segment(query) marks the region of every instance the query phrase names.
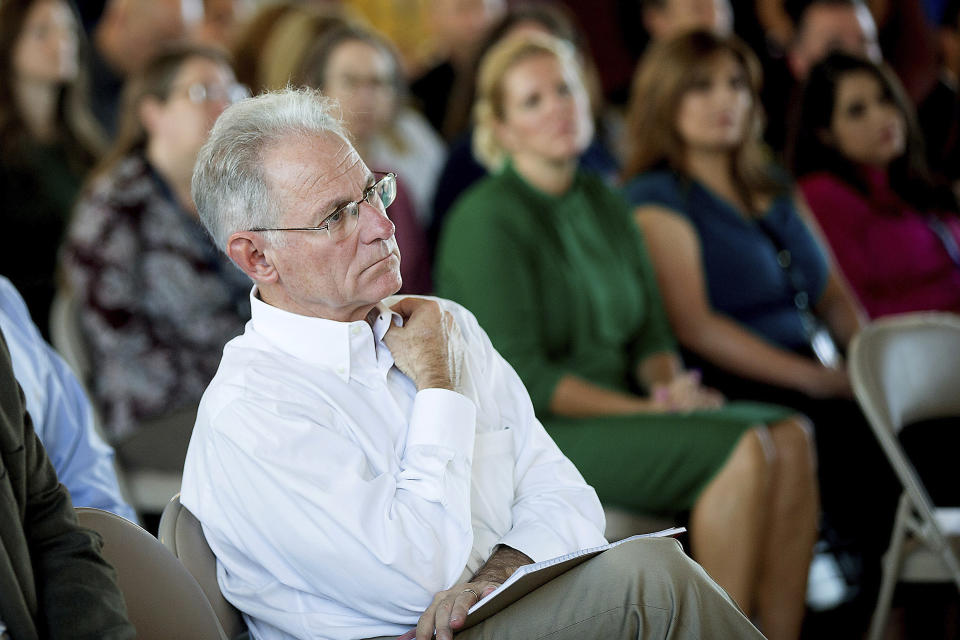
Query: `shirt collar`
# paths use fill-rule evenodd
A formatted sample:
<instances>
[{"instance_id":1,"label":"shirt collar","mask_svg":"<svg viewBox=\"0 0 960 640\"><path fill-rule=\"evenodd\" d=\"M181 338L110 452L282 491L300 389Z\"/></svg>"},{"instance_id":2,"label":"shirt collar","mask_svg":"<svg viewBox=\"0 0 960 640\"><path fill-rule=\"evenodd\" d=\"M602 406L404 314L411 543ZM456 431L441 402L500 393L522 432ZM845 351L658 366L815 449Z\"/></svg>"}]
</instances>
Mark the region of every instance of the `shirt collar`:
<instances>
[{"instance_id":1,"label":"shirt collar","mask_svg":"<svg viewBox=\"0 0 960 640\"><path fill-rule=\"evenodd\" d=\"M250 292L251 322L254 331L282 351L298 359L330 370L346 382L352 377L362 382L367 382L367 375L389 368L393 363L389 350L384 347L379 349L372 338L379 344L392 324L402 325L402 317L381 301L375 308L376 317L372 326L365 320L343 322L297 314L269 305L260 298L255 285ZM378 362L378 356L390 358L389 365L385 362Z\"/></svg>"}]
</instances>

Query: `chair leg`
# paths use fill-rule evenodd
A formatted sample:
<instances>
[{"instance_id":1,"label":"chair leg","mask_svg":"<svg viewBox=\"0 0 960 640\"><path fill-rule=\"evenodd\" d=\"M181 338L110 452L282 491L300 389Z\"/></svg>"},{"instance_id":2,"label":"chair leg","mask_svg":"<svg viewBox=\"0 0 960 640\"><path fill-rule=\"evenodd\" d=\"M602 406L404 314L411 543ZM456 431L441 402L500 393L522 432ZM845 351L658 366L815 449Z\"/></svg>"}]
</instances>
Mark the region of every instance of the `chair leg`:
<instances>
[{"instance_id":1,"label":"chair leg","mask_svg":"<svg viewBox=\"0 0 960 640\"><path fill-rule=\"evenodd\" d=\"M890 545L884 557L883 564L883 575L880 592L872 618L868 635L868 640L881 640L885 631L894 590L898 581L898 577L903 557L903 549L906 537L907 521L910 515L910 503L907 493L901 495Z\"/></svg>"}]
</instances>

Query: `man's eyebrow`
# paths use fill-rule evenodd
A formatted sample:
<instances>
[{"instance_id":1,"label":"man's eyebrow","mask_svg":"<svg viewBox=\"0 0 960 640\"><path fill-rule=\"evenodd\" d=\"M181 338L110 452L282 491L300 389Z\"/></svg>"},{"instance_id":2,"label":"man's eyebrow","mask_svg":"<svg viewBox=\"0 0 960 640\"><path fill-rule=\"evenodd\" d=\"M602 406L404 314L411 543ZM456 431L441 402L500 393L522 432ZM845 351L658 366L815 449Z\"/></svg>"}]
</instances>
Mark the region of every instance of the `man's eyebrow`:
<instances>
[{"instance_id":1,"label":"man's eyebrow","mask_svg":"<svg viewBox=\"0 0 960 640\"><path fill-rule=\"evenodd\" d=\"M321 213L320 224L328 217L332 215L341 208L362 198L363 194L361 194L361 197L356 200L350 199L344 199L340 201L328 201L323 203L315 209ZM364 189L364 193L376 182L376 177L374 173L368 171Z\"/></svg>"}]
</instances>

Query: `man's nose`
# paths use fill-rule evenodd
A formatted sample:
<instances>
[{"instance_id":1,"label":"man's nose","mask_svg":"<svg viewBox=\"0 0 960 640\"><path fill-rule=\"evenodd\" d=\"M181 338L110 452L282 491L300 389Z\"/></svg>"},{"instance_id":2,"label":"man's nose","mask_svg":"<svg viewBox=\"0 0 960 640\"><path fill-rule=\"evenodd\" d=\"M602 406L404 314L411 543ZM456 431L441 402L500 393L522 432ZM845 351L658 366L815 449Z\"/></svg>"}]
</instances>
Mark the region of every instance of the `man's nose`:
<instances>
[{"instance_id":1,"label":"man's nose","mask_svg":"<svg viewBox=\"0 0 960 640\"><path fill-rule=\"evenodd\" d=\"M367 242L389 238L395 234L395 225L388 217L385 210L378 206L374 206L365 200L360 203L360 211L359 222L361 237L361 241Z\"/></svg>"}]
</instances>

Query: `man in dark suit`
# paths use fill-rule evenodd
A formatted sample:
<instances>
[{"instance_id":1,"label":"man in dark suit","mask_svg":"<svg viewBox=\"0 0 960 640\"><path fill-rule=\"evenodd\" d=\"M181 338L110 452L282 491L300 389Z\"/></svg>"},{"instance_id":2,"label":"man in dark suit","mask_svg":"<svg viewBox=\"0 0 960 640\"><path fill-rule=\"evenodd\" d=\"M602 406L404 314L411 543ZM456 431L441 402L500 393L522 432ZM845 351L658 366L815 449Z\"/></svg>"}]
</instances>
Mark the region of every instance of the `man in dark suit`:
<instances>
[{"instance_id":1,"label":"man in dark suit","mask_svg":"<svg viewBox=\"0 0 960 640\"><path fill-rule=\"evenodd\" d=\"M0 639L24 640L68 638L74 639L119 640L135 637L135 630L127 619L125 603L117 585L115 572L100 555L101 541L97 533L79 527L67 489L58 482L55 471L34 432L29 414L25 411L23 396L15 379L5 339L0 332Z\"/></svg>"}]
</instances>

